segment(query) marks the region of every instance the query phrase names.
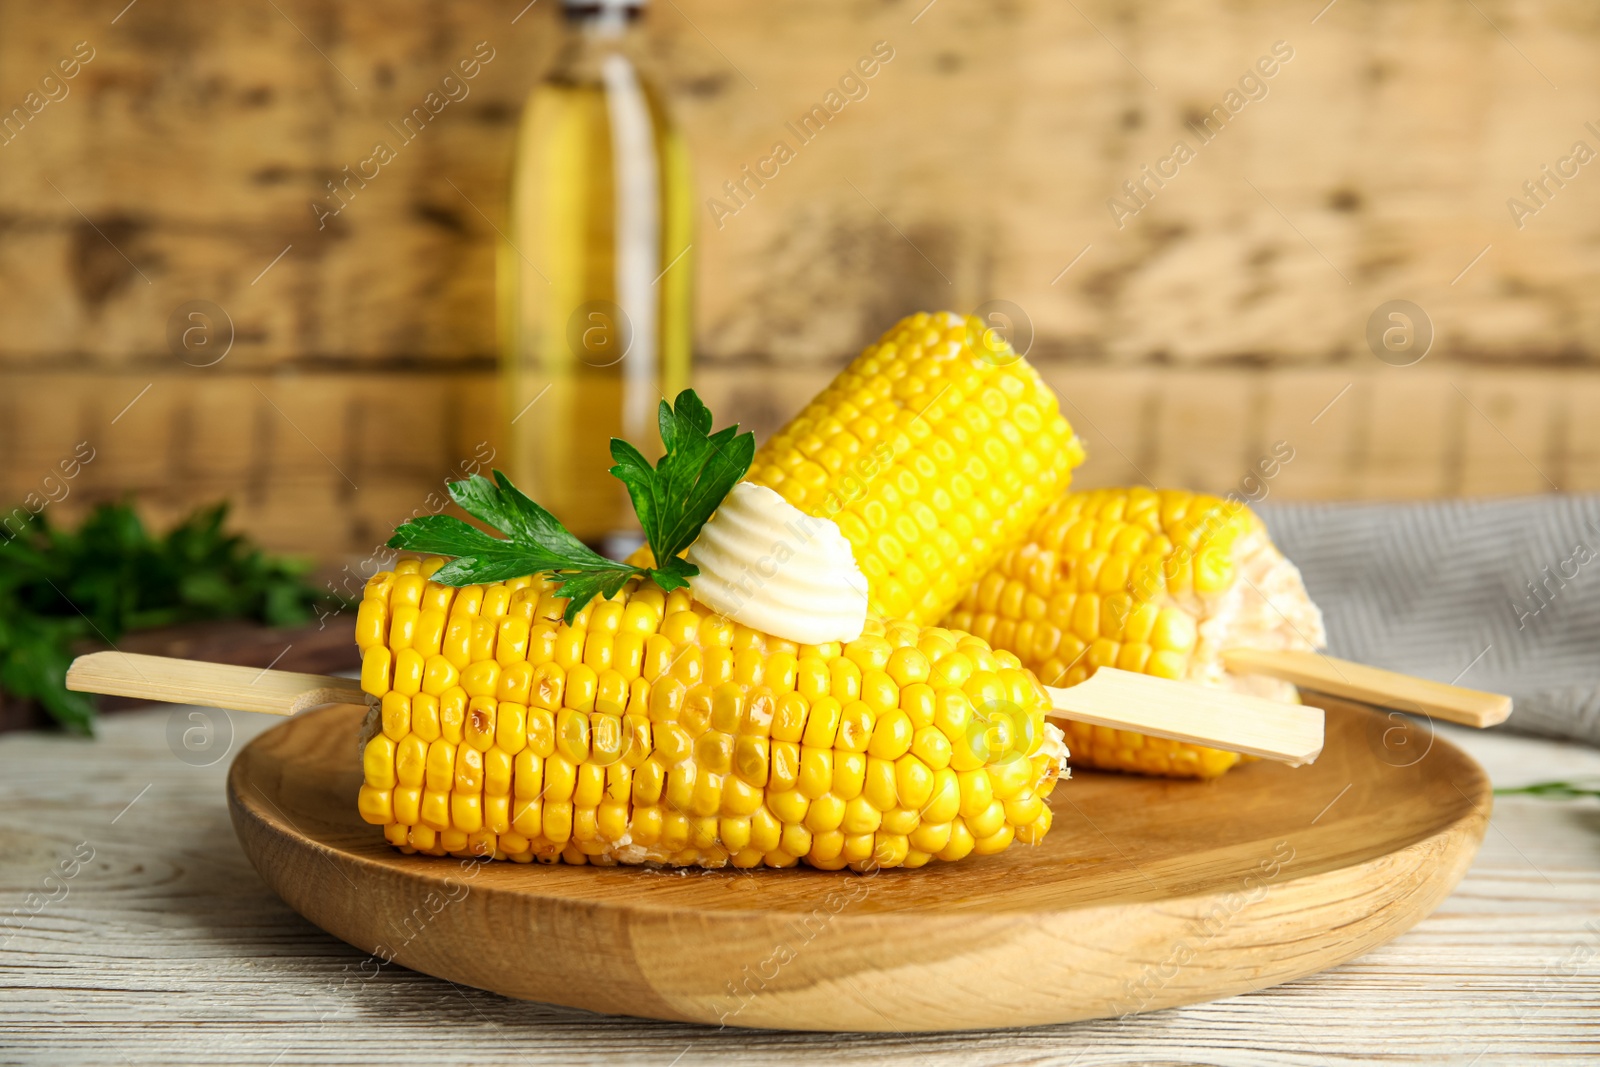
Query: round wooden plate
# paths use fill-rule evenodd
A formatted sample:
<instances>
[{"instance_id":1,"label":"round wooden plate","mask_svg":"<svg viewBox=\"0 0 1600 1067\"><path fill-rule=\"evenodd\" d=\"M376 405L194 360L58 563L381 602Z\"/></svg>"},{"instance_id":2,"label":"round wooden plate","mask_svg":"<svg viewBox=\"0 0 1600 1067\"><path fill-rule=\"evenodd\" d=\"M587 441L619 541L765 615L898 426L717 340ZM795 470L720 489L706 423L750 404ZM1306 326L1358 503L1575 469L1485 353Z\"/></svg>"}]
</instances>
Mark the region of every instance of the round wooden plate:
<instances>
[{"instance_id":1,"label":"round wooden plate","mask_svg":"<svg viewBox=\"0 0 1600 1067\"><path fill-rule=\"evenodd\" d=\"M367 968L392 963L501 994L612 1013L750 1027L867 1031L917 1031L1020 1026L1116 1015L1217 998L1288 981L1348 960L1398 935L1431 911L1456 886L1482 840L1492 799L1487 775L1468 756L1411 721L1329 701L1325 754L1309 768L1250 763L1213 782L1165 781L1079 771L1053 793L1054 827L1041 847L1014 846L999 856L865 875L807 870L695 871L525 865L401 855L357 816L359 707L335 706L292 719L254 740L233 762L227 788L235 830L260 874L286 902L321 928L374 955Z\"/></svg>"}]
</instances>

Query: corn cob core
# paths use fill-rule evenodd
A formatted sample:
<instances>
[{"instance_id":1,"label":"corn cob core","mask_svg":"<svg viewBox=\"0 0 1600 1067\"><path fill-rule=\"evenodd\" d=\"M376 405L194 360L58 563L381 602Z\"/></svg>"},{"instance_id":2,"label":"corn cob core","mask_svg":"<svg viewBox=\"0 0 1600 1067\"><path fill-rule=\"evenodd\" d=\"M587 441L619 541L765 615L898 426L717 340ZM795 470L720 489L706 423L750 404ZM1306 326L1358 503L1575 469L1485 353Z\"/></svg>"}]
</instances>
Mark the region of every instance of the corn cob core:
<instances>
[{"instance_id":1,"label":"corn cob core","mask_svg":"<svg viewBox=\"0 0 1600 1067\"><path fill-rule=\"evenodd\" d=\"M1185 491L1120 488L1069 493L1045 511L1025 540L982 577L944 622L1013 652L1047 684L1071 686L1103 666L1233 688L1279 699L1295 699L1294 687L1270 679L1231 677L1224 669L1220 654L1231 647L1309 649L1326 643L1322 620L1293 565L1273 547L1259 518L1240 502ZM1240 761L1239 754L1069 721L1065 729L1074 764L1177 777L1216 777Z\"/></svg>"},{"instance_id":2,"label":"corn cob core","mask_svg":"<svg viewBox=\"0 0 1600 1067\"><path fill-rule=\"evenodd\" d=\"M667 594L648 581L586 606L570 626L560 621L566 602L537 577L455 589L427 580L442 560L407 561L369 581L356 623L364 689L380 700L375 733L365 743L359 812L402 851L574 863L724 866L906 867L1001 851L1015 839L1036 843L1051 824L1046 798L1062 765L1059 731L1043 722L1047 697L1032 674L972 636L903 622L877 623L849 645L796 646L715 616L681 590Z\"/></svg>"},{"instance_id":3,"label":"corn cob core","mask_svg":"<svg viewBox=\"0 0 1600 1067\"><path fill-rule=\"evenodd\" d=\"M856 358L825 390L757 452L747 479L773 489L806 514L835 521L849 542L870 589L869 614L931 625L949 611L966 590L1066 487L1085 454L1052 393L1033 369L980 320L951 313L916 314L902 320Z\"/></svg>"}]
</instances>

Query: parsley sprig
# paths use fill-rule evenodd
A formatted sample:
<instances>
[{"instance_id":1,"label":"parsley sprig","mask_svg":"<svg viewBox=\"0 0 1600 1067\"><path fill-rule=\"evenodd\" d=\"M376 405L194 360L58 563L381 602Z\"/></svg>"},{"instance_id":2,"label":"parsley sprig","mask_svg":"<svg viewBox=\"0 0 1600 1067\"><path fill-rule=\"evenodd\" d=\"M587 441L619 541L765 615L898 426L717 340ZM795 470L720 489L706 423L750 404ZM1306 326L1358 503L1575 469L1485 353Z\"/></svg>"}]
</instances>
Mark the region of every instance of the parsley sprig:
<instances>
[{"instance_id":1,"label":"parsley sprig","mask_svg":"<svg viewBox=\"0 0 1600 1067\"><path fill-rule=\"evenodd\" d=\"M672 406L661 400L658 421L665 454L654 467L633 445L615 438L611 440L612 474L624 483L654 556L655 566L646 569L610 560L585 546L550 513L517 489L502 471L494 470L494 481L477 474L448 486L451 497L468 514L506 536L501 539L452 516L432 515L414 518L397 527L388 547L454 557L432 576L437 583L454 586L497 582L532 574L545 574L560 580L556 592L569 599L564 616L568 624L596 596L612 597L634 576L645 576L667 591L686 586L698 569L680 557L731 489L745 474L754 458L754 433L739 434L737 424L711 434L712 414L693 390L684 390Z\"/></svg>"}]
</instances>

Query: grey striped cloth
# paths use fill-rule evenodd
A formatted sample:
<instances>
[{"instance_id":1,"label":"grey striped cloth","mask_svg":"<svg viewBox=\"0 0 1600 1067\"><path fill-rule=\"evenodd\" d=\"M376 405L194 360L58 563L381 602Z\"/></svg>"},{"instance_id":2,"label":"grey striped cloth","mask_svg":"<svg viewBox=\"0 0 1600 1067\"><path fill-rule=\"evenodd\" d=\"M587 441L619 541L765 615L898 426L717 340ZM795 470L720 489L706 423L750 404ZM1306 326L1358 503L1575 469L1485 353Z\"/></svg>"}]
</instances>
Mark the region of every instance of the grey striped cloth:
<instances>
[{"instance_id":1,"label":"grey striped cloth","mask_svg":"<svg viewBox=\"0 0 1600 1067\"><path fill-rule=\"evenodd\" d=\"M1265 503L1257 507L1279 548L1300 567L1310 593L1325 613L1332 655L1429 678L1512 695L1515 710L1505 729L1600 744L1600 496L1547 496L1495 501L1456 501L1409 504L1329 504Z\"/></svg>"}]
</instances>

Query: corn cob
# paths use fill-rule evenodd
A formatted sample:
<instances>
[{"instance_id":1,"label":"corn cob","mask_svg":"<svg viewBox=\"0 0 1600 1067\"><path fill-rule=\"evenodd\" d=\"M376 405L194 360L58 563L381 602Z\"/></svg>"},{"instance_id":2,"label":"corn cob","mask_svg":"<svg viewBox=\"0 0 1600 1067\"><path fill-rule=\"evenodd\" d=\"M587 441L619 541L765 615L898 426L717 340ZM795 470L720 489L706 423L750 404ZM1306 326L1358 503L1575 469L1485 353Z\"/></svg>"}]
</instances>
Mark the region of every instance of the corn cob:
<instances>
[{"instance_id":1,"label":"corn cob","mask_svg":"<svg viewBox=\"0 0 1600 1067\"><path fill-rule=\"evenodd\" d=\"M1231 676L1224 670L1221 653L1231 647L1309 649L1326 643L1320 613L1308 597L1297 569L1273 547L1259 518L1242 503L1184 491L1129 488L1073 492L1060 499L1039 518L1026 539L974 585L944 623L1012 651L1048 685L1075 685L1103 666L1233 688L1277 699L1296 700L1294 687L1272 679ZM1209 778L1221 775L1241 760L1239 754L1069 721L1065 730L1073 764L1156 775Z\"/></svg>"},{"instance_id":2,"label":"corn cob","mask_svg":"<svg viewBox=\"0 0 1600 1067\"><path fill-rule=\"evenodd\" d=\"M1051 825L1047 797L1061 767L1060 733L1042 720L1048 699L1031 672L969 635L902 622L870 623L863 637L846 645L798 646L731 623L676 591L633 579L614 599L592 601L567 626L553 582L537 577L453 588L428 580L443 560L405 561L369 581L356 623L364 690L380 700L366 745L359 812L402 851L546 862L720 866L909 867L1001 851L1015 839L1036 843Z\"/></svg>"},{"instance_id":3,"label":"corn cob","mask_svg":"<svg viewBox=\"0 0 1600 1067\"><path fill-rule=\"evenodd\" d=\"M758 451L746 479L773 489L806 514L837 522L869 584L869 613L931 625L953 608L964 592L1069 484L1072 469L1084 459L1083 447L1035 370L978 319L949 313L921 313L905 318L864 351L829 386Z\"/></svg>"}]
</instances>

